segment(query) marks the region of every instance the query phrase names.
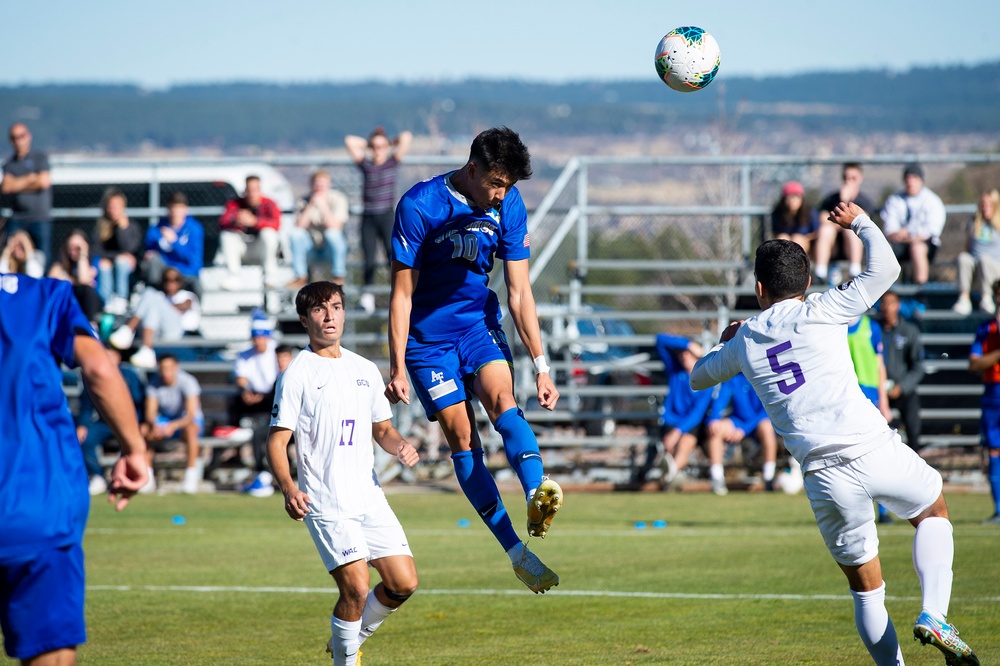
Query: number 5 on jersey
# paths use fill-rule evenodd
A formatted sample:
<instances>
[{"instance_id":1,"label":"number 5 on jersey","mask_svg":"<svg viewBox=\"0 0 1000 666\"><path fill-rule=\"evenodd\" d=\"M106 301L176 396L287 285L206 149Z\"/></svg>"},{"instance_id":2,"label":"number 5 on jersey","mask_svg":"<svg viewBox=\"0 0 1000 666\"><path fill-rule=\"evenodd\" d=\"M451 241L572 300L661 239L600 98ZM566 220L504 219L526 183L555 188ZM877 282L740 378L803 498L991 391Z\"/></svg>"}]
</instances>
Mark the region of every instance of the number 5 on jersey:
<instances>
[{"instance_id":1,"label":"number 5 on jersey","mask_svg":"<svg viewBox=\"0 0 1000 666\"><path fill-rule=\"evenodd\" d=\"M779 361L778 355L791 349L792 345L790 341L787 341L766 350L766 354L771 368L776 374L782 374L790 371L792 374L792 380L783 379L779 381L777 385L781 393L786 395L790 394L805 383L805 378L800 365L794 361L790 361L783 363Z\"/></svg>"}]
</instances>

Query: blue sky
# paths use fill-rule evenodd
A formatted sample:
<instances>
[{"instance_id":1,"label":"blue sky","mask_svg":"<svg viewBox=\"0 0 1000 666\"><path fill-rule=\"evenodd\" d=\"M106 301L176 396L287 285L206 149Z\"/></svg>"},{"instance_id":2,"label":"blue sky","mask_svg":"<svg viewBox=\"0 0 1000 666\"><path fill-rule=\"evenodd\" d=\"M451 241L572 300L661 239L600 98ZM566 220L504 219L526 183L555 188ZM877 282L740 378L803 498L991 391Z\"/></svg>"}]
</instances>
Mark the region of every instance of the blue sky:
<instances>
[{"instance_id":1,"label":"blue sky","mask_svg":"<svg viewBox=\"0 0 1000 666\"><path fill-rule=\"evenodd\" d=\"M722 49L720 80L727 75L764 75L869 68L907 69L915 65L970 64L1000 60L1000 3L995 0L962 0L957 4L935 0L839 0L835 2L727 0L677 3L666 0L493 0L330 0L307 2L300 0L175 0L169 3L140 0L47 0L36 2L4 2L0 48L0 84L63 82L127 82L157 88L179 83L243 80L276 82L453 80L471 77L562 81L588 79L633 79L654 76L652 54L661 36L678 25L698 25L715 35Z\"/></svg>"}]
</instances>

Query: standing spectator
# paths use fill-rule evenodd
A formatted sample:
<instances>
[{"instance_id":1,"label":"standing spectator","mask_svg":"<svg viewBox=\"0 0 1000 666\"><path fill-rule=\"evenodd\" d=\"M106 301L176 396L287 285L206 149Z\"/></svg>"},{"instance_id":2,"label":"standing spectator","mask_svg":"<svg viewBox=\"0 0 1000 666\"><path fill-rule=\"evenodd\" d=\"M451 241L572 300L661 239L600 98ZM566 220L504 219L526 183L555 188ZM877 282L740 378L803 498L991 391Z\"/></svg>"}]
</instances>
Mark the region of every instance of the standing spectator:
<instances>
[{"instance_id":1,"label":"standing spectator","mask_svg":"<svg viewBox=\"0 0 1000 666\"><path fill-rule=\"evenodd\" d=\"M91 244L97 262L98 273L97 280L98 292L105 304L104 311L116 315L124 314L127 310L131 278L136 269L137 259L143 251L143 233L138 224L132 223L126 213L127 201L125 194L120 190L113 188L105 192L102 205L103 214L97 221L92 235Z\"/></svg>"},{"instance_id":2,"label":"standing spectator","mask_svg":"<svg viewBox=\"0 0 1000 666\"><path fill-rule=\"evenodd\" d=\"M196 333L200 324L201 311L199 297L191 291L181 289L182 279L180 272L173 268L167 268L163 273L160 289L148 287L143 291L136 308L129 321L109 336L109 342L115 347L123 350L131 347L135 333L141 327L141 347L131 356L131 362L134 366L150 369L156 366L156 357L153 347L154 343L176 341L190 333Z\"/></svg>"},{"instance_id":3,"label":"standing spectator","mask_svg":"<svg viewBox=\"0 0 1000 666\"><path fill-rule=\"evenodd\" d=\"M321 249L330 257L332 282L344 285L346 273L347 244L344 227L349 215L349 201L343 192L331 188L331 177L327 171L319 170L311 177L311 194L301 201L295 227L290 232L290 243L295 279L286 286L290 289L298 289L308 283L310 254Z\"/></svg>"},{"instance_id":4,"label":"standing spectator","mask_svg":"<svg viewBox=\"0 0 1000 666\"><path fill-rule=\"evenodd\" d=\"M1000 192L995 189L988 192L983 192L979 200L977 212L968 225L966 250L958 255L957 286L959 290L959 297L952 309L958 314L965 315L971 314L972 308L970 296L973 286L977 287L980 294L980 307L984 312L994 313L996 308L995 303L990 292L990 285L1000 277Z\"/></svg>"},{"instance_id":5,"label":"standing spectator","mask_svg":"<svg viewBox=\"0 0 1000 666\"><path fill-rule=\"evenodd\" d=\"M61 364L80 367L88 393L122 445L122 454L112 473L110 495L119 497L116 508L121 511L146 480L145 445L141 437L126 386L77 305L69 285L59 281L9 274L0 276L0 450L0 527L0 616L6 654L30 665L75 664L77 645L86 642L84 603L85 573L82 539L91 502L87 488L87 476L67 399L63 390Z\"/></svg>"},{"instance_id":6,"label":"standing spectator","mask_svg":"<svg viewBox=\"0 0 1000 666\"><path fill-rule=\"evenodd\" d=\"M812 242L817 232L818 222L815 211L804 204L804 189L800 182L790 181L783 186L781 198L776 205L771 214L772 233L774 237L793 241L798 244L808 253Z\"/></svg>"},{"instance_id":7,"label":"standing spectator","mask_svg":"<svg viewBox=\"0 0 1000 666\"><path fill-rule=\"evenodd\" d=\"M710 406L705 429L708 437L706 446L709 455L712 490L717 495L727 495L723 464L725 443L738 444L748 435L755 437L760 445L763 459L762 472L765 490L773 491L777 452L777 440L774 429L760 400L749 381L740 373L721 385ZM722 416L727 407L731 407L730 415Z\"/></svg>"},{"instance_id":8,"label":"standing spectator","mask_svg":"<svg viewBox=\"0 0 1000 666\"><path fill-rule=\"evenodd\" d=\"M107 483L99 461L99 452L104 442L114 438L114 433L110 425L100 413L95 410L93 401L88 392L84 391L80 398L79 409L75 420L77 435L82 447L85 466L90 479L89 490L91 495L102 495L107 489ZM123 364L120 352L109 344L106 349L114 365L118 367L127 387L134 406L137 422L142 419L145 396L145 384L136 371L127 364Z\"/></svg>"},{"instance_id":9,"label":"standing spectator","mask_svg":"<svg viewBox=\"0 0 1000 666\"><path fill-rule=\"evenodd\" d=\"M41 278L44 274L44 269L42 264L44 257L40 258L34 247L29 234L24 230L17 230L8 236L6 244L0 258L0 273L20 273L36 278Z\"/></svg>"},{"instance_id":10,"label":"standing spectator","mask_svg":"<svg viewBox=\"0 0 1000 666\"><path fill-rule=\"evenodd\" d=\"M823 199L818 208L819 229L815 245L815 265L814 272L818 280L835 285L841 283L840 269L830 271L831 260L836 254L836 244L839 239L844 254L849 263L849 274L852 278L860 274L862 269L863 245L856 235L829 220L829 216L839 202L854 203L866 211L875 211L874 203L860 189L864 179L862 165L853 162L844 164L842 168L842 182L840 190L831 192Z\"/></svg>"},{"instance_id":11,"label":"standing spectator","mask_svg":"<svg viewBox=\"0 0 1000 666\"><path fill-rule=\"evenodd\" d=\"M384 252L385 264L389 262L391 255L391 238L394 220L394 208L398 168L408 151L412 142L412 134L406 130L393 140L389 139L383 127L379 126L372 131L367 140L359 136L351 135L345 136L345 145L350 156L363 173L363 212L361 226L361 239L364 258L364 290L360 299L360 305L369 315L375 311L375 300L370 288L373 284L375 271L378 265L376 241L380 241ZM372 156L366 155L369 148Z\"/></svg>"},{"instance_id":12,"label":"standing spectator","mask_svg":"<svg viewBox=\"0 0 1000 666\"><path fill-rule=\"evenodd\" d=\"M149 382L145 407L145 420L141 428L149 445L147 452L147 463L150 470L149 482L139 491L145 493L156 491L156 481L152 473L154 451L163 451L172 440L181 439L185 446L187 455L182 489L185 494L196 494L202 475L202 462L200 458L200 439L205 425L200 402L201 388L196 378L180 368L177 358L173 354L165 353L158 360L158 374Z\"/></svg>"},{"instance_id":13,"label":"standing spectator","mask_svg":"<svg viewBox=\"0 0 1000 666\"><path fill-rule=\"evenodd\" d=\"M907 445L915 451L919 451L922 426L920 414L921 404L917 388L924 376L923 357L923 347L918 327L900 317L900 296L893 291L887 291L879 303L882 316L883 342L883 354L887 376L886 389L890 406L899 410L907 437Z\"/></svg>"},{"instance_id":14,"label":"standing spectator","mask_svg":"<svg viewBox=\"0 0 1000 666\"><path fill-rule=\"evenodd\" d=\"M167 202L168 217L159 219L157 224L147 231L145 242L145 279L148 284L161 284L164 269L168 267L176 269L182 275L185 288L201 296L200 274L204 259L204 228L200 222L188 214L188 198L183 192L178 191L170 195Z\"/></svg>"},{"instance_id":15,"label":"standing spectator","mask_svg":"<svg viewBox=\"0 0 1000 666\"><path fill-rule=\"evenodd\" d=\"M904 190L890 196L886 201L882 212L883 230L898 260L911 262L913 283L924 285L929 280L929 266L933 261L940 242L940 237L946 221L946 212L941 198L924 185L924 171L918 163L910 163L905 166L903 173Z\"/></svg>"},{"instance_id":16,"label":"standing spectator","mask_svg":"<svg viewBox=\"0 0 1000 666\"><path fill-rule=\"evenodd\" d=\"M1000 525L1000 312L995 312L993 317L979 326L970 352L968 368L970 372L981 373L984 388L981 399L981 420L980 429L983 447L987 453L988 466L987 470L994 507L993 515L984 522ZM992 284L994 302L1000 302L1000 279Z\"/></svg>"},{"instance_id":17,"label":"standing spectator","mask_svg":"<svg viewBox=\"0 0 1000 666\"><path fill-rule=\"evenodd\" d=\"M257 309L252 313L251 330L252 346L237 355L234 370L234 382L239 391L231 401L231 423L242 425L242 419L251 419L252 441L255 463L255 478L244 491L255 496L264 497L273 495L272 477L265 464L265 454L273 400L273 392L278 373L276 343L272 337L273 323L262 310Z\"/></svg>"},{"instance_id":18,"label":"standing spectator","mask_svg":"<svg viewBox=\"0 0 1000 666\"><path fill-rule=\"evenodd\" d=\"M261 263L263 267L265 285L272 288L277 286L275 281L278 267L277 260L281 212L275 201L262 195L260 177L252 175L246 178L244 195L228 202L219 223L221 231L219 238L221 250L230 275L222 283L224 289L238 290L244 287L239 274L244 259Z\"/></svg>"},{"instance_id":19,"label":"standing spectator","mask_svg":"<svg viewBox=\"0 0 1000 666\"><path fill-rule=\"evenodd\" d=\"M0 183L0 192L6 195L12 195L12 207L13 213L7 232L25 228L33 237L36 247L43 253L45 262L53 261L51 208L52 204L50 169L47 153L32 149L32 136L25 123L15 122L10 127L8 136L15 151L2 167L3 177Z\"/></svg>"},{"instance_id":20,"label":"standing spectator","mask_svg":"<svg viewBox=\"0 0 1000 666\"><path fill-rule=\"evenodd\" d=\"M91 262L90 248L87 236L81 229L74 229L67 237L61 247L58 260L52 264L49 270L48 277L71 282L74 293L88 320L96 325L102 313L104 305L95 288L96 280L96 270Z\"/></svg>"}]
</instances>

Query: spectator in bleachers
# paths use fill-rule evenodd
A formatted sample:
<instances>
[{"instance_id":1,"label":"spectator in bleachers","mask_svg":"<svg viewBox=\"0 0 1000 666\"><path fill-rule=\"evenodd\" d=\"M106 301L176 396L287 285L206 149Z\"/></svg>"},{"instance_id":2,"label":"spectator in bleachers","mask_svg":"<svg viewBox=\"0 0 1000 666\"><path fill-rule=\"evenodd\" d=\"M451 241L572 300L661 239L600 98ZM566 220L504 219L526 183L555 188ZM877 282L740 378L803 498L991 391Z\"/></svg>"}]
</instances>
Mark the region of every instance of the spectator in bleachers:
<instances>
[{"instance_id":1,"label":"spectator in bleachers","mask_svg":"<svg viewBox=\"0 0 1000 666\"><path fill-rule=\"evenodd\" d=\"M966 250L959 254L958 259L957 287L959 291L959 296L952 309L958 314L967 315L972 313L971 292L975 286L980 295L980 309L991 314L995 312L996 307L989 287L1000 277L1000 192L994 189L981 194L976 213L969 223L967 229Z\"/></svg>"},{"instance_id":2,"label":"spectator in bleachers","mask_svg":"<svg viewBox=\"0 0 1000 666\"><path fill-rule=\"evenodd\" d=\"M168 268L163 271L160 290L148 286L142 293L134 312L127 322L109 336L109 342L115 347L123 350L131 347L136 333L141 327L141 347L131 356L131 364L148 369L156 366L156 355L153 349L153 344L179 340L186 335L197 333L201 316L200 302L196 294L182 288L182 277L178 269Z\"/></svg>"},{"instance_id":3,"label":"spectator in bleachers","mask_svg":"<svg viewBox=\"0 0 1000 666\"><path fill-rule=\"evenodd\" d=\"M849 263L848 272L852 278L860 274L862 270L863 245L858 236L849 230L845 230L829 220L829 216L839 202L854 203L871 215L875 213L875 203L860 190L864 178L862 166L858 163L845 163L842 167L842 183L840 189L827 194L818 207L819 228L815 244L815 261L814 272L820 283L838 284L842 281L839 269L831 269L832 260L837 256L837 249L838 238L844 256Z\"/></svg>"},{"instance_id":4,"label":"spectator in bleachers","mask_svg":"<svg viewBox=\"0 0 1000 666\"><path fill-rule=\"evenodd\" d=\"M344 227L349 215L349 204L347 196L343 192L331 188L331 177L328 171L320 170L311 176L311 193L300 201L295 227L290 232L290 243L294 280L286 286L290 289L299 289L309 282L309 261L312 254L325 254L329 256L331 268L331 282L343 285L346 277L347 242Z\"/></svg>"},{"instance_id":5,"label":"spectator in bleachers","mask_svg":"<svg viewBox=\"0 0 1000 666\"><path fill-rule=\"evenodd\" d=\"M883 355L887 377L886 390L890 407L899 410L907 437L907 445L915 451L919 451L922 426L920 414L921 405L918 387L924 376L923 357L923 346L917 326L900 317L901 301L897 293L888 290L882 298L879 307L882 315Z\"/></svg>"},{"instance_id":6,"label":"spectator in bleachers","mask_svg":"<svg viewBox=\"0 0 1000 666\"><path fill-rule=\"evenodd\" d=\"M984 522L989 524L1000 525L1000 313L995 312L993 317L981 324L978 328L970 351L968 368L970 372L981 373L984 388L981 399L981 421L980 428L982 445L987 455L987 473L994 505L993 515ZM992 295L995 302L1000 302L1000 279L991 284Z\"/></svg>"},{"instance_id":7,"label":"spectator in bleachers","mask_svg":"<svg viewBox=\"0 0 1000 666\"><path fill-rule=\"evenodd\" d=\"M45 263L51 263L53 259L51 206L52 202L49 160L46 153L32 148L32 136L27 125L21 122L14 122L9 129L9 136L14 152L2 166L2 180L0 184L0 193L11 195L13 213L8 225L8 234L20 229L26 229L33 238L36 248L43 254Z\"/></svg>"},{"instance_id":8,"label":"spectator in bleachers","mask_svg":"<svg viewBox=\"0 0 1000 666\"><path fill-rule=\"evenodd\" d=\"M242 492L257 497L268 497L274 493L273 476L268 468L267 461L267 437L269 433L270 411L259 432L256 423L252 442L256 473L249 483L242 487ZM282 344L275 347L275 356L277 364L278 376L286 370L299 351L294 347ZM274 404L276 380L268 394L264 397L263 401L269 408ZM258 437L263 433L263 441Z\"/></svg>"},{"instance_id":9,"label":"spectator in bleachers","mask_svg":"<svg viewBox=\"0 0 1000 666\"><path fill-rule=\"evenodd\" d=\"M396 183L398 168L408 151L412 142L412 133L405 131L391 141L382 126L374 128L367 140L361 136L349 135L345 137L345 145L350 156L363 173L363 203L364 207L361 224L361 239L364 258L364 288L360 301L361 306L369 315L375 310L375 298L370 288L374 283L374 276L378 263L378 252L376 243L380 241L384 252L384 263L388 264L391 257L391 238L394 221L394 208L396 200Z\"/></svg>"},{"instance_id":10,"label":"spectator in bleachers","mask_svg":"<svg viewBox=\"0 0 1000 666\"><path fill-rule=\"evenodd\" d=\"M48 277L67 281L73 284L74 294L85 315L94 325L96 330L104 305L95 287L96 281L96 270L92 264L89 244L86 233L79 229L73 229L60 248L59 259L50 266Z\"/></svg>"},{"instance_id":11,"label":"spectator in bleachers","mask_svg":"<svg viewBox=\"0 0 1000 666\"><path fill-rule=\"evenodd\" d=\"M220 246L229 274L222 284L225 289L236 290L246 287L239 273L244 260L262 263L265 286L276 287L277 264L281 211L275 201L262 195L260 177L251 175L246 178L244 195L228 202L220 221Z\"/></svg>"},{"instance_id":12,"label":"spectator in bleachers","mask_svg":"<svg viewBox=\"0 0 1000 666\"><path fill-rule=\"evenodd\" d=\"M633 483L642 484L662 451L661 466L665 470L660 484L667 488L686 467L691 452L702 438L705 418L712 399L713 391L693 391L690 387L690 372L698 358L702 357L702 349L700 345L683 337L662 333L657 335L655 343L657 352L664 364L668 385L668 392L663 406L662 419L662 441L648 445L645 462L636 470Z\"/></svg>"},{"instance_id":13,"label":"spectator in bleachers","mask_svg":"<svg viewBox=\"0 0 1000 666\"><path fill-rule=\"evenodd\" d=\"M200 275L204 260L204 228L200 222L188 214L188 198L182 191L172 193L167 201L167 217L159 220L157 224L148 230L145 239L144 276L147 284L160 284L164 270L169 267L178 270L182 276L185 289L192 291L200 297L202 293Z\"/></svg>"},{"instance_id":14,"label":"spectator in bleachers","mask_svg":"<svg viewBox=\"0 0 1000 666\"><path fill-rule=\"evenodd\" d=\"M30 235L24 230L17 230L8 236L4 249L0 257L0 273L20 273L36 278L44 276L44 269L42 264L43 260L35 250Z\"/></svg>"},{"instance_id":15,"label":"spectator in bleachers","mask_svg":"<svg viewBox=\"0 0 1000 666\"><path fill-rule=\"evenodd\" d=\"M177 358L173 354L165 353L158 360L158 374L151 379L148 385L144 420L142 431L149 447L147 451L147 461L150 471L149 481L140 492L148 493L156 490L156 481L152 472L154 452L166 451L174 440L180 439L186 447L186 466L181 490L187 494L197 493L202 476L202 462L200 458L200 440L204 427L204 419L201 407L201 388L196 378L180 368Z\"/></svg>"},{"instance_id":16,"label":"spectator in bleachers","mask_svg":"<svg viewBox=\"0 0 1000 666\"><path fill-rule=\"evenodd\" d=\"M721 385L710 406L706 424L707 444L712 492L718 495L724 495L728 492L723 468L725 444L739 444L746 436L753 436L760 445L763 460L762 469L765 490L773 491L777 452L777 437L763 405L752 386L743 374L739 373ZM725 415L727 408L731 409L729 415Z\"/></svg>"},{"instance_id":17,"label":"spectator in bleachers","mask_svg":"<svg viewBox=\"0 0 1000 666\"><path fill-rule=\"evenodd\" d=\"M108 489L104 473L99 461L99 452L103 444L114 437L111 427L94 407L93 402L88 391L84 390L80 397L79 408L75 419L77 435L82 448L85 465L90 478L89 489L91 495L101 495ZM124 379L135 408L137 422L142 420L145 397L145 384L137 372L127 364L122 363L121 353L110 345L106 345L107 351L113 362L119 369Z\"/></svg>"},{"instance_id":18,"label":"spectator in bleachers","mask_svg":"<svg viewBox=\"0 0 1000 666\"><path fill-rule=\"evenodd\" d=\"M231 423L243 425L245 419L249 419L253 433L252 442L255 466L255 476L245 491L255 496L264 497L273 494L272 478L266 467L266 445L273 402L274 386L279 372L276 350L277 344L273 338L273 324L264 311L258 309L253 312L251 324L251 347L241 352L236 358L234 370L234 383L240 391L233 397L230 407Z\"/></svg>"},{"instance_id":19,"label":"spectator in bleachers","mask_svg":"<svg viewBox=\"0 0 1000 666\"><path fill-rule=\"evenodd\" d=\"M784 184L781 197L772 211L771 216L772 233L774 238L790 240L800 245L808 255L813 240L816 236L818 225L816 213L813 209L805 204L805 192L802 184L796 181L791 181Z\"/></svg>"},{"instance_id":20,"label":"spectator in bleachers","mask_svg":"<svg viewBox=\"0 0 1000 666\"><path fill-rule=\"evenodd\" d=\"M901 263L909 261L912 267L912 281L920 286L929 280L929 268L940 244L940 237L946 221L946 212L942 200L924 184L924 172L920 164L910 163L905 166L903 173L904 189L888 197L881 214L884 232L897 258Z\"/></svg>"},{"instance_id":21,"label":"spectator in bleachers","mask_svg":"<svg viewBox=\"0 0 1000 666\"><path fill-rule=\"evenodd\" d=\"M104 304L104 311L116 315L124 314L127 310L131 287L130 280L137 267L137 258L141 256L143 249L143 233L138 224L132 223L126 213L127 201L125 194L120 190L113 188L105 192L102 203L103 215L97 220L91 239L91 246L98 263L97 287Z\"/></svg>"}]
</instances>

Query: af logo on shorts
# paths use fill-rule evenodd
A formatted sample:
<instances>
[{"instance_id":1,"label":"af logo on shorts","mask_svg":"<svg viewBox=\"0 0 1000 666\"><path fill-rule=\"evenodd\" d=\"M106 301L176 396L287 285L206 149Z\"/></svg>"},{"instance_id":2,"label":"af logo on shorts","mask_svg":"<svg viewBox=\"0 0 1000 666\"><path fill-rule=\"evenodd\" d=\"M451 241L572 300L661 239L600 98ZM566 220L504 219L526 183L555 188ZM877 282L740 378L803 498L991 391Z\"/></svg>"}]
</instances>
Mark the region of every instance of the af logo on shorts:
<instances>
[{"instance_id":1,"label":"af logo on shorts","mask_svg":"<svg viewBox=\"0 0 1000 666\"><path fill-rule=\"evenodd\" d=\"M444 380L444 371L439 372L431 370L431 381L437 383L428 389L428 393L432 400L437 400L444 396L459 390L454 379Z\"/></svg>"}]
</instances>

